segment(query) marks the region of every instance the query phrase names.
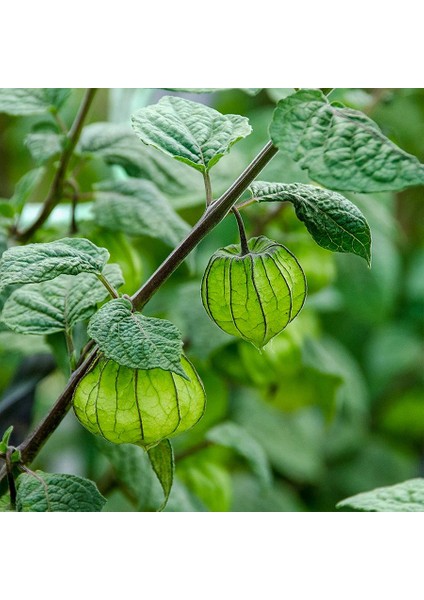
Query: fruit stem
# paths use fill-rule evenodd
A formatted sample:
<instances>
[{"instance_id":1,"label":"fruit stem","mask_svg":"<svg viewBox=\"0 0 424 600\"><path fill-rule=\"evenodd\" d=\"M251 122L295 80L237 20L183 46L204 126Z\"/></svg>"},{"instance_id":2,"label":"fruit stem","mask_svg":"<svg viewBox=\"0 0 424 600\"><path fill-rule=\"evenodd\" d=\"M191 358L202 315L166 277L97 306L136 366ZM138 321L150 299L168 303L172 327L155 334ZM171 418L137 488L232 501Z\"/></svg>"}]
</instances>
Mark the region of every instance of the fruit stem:
<instances>
[{"instance_id":1,"label":"fruit stem","mask_svg":"<svg viewBox=\"0 0 424 600\"><path fill-rule=\"evenodd\" d=\"M236 219L239 231L240 237L241 247L241 251L240 256L244 256L250 253L248 246L246 233L243 220L240 213L237 208L233 207L232 211Z\"/></svg>"}]
</instances>

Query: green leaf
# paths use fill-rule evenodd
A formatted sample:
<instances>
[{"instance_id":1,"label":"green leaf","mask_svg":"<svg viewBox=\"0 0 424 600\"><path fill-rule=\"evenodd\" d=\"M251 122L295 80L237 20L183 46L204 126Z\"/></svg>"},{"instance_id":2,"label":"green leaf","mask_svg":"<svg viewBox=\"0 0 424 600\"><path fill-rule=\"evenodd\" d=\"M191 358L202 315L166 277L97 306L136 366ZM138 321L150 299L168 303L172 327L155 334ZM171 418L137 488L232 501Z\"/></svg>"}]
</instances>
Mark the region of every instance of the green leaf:
<instances>
[{"instance_id":1,"label":"green leaf","mask_svg":"<svg viewBox=\"0 0 424 600\"><path fill-rule=\"evenodd\" d=\"M93 481L73 475L57 474L46 473L38 470L33 474L24 473L16 479L17 489L16 508L17 512L100 512L106 500L99 492Z\"/></svg>"},{"instance_id":2,"label":"green leaf","mask_svg":"<svg viewBox=\"0 0 424 600\"><path fill-rule=\"evenodd\" d=\"M317 244L328 250L340 252L349 252L362 257L370 264L371 258L371 235L369 226L364 216L358 208L339 193L323 189L315 186L298 183L289 184L281 183L255 182L251 185L252 194L259 202L288 201L293 203L298 218L304 223Z\"/></svg>"},{"instance_id":3,"label":"green leaf","mask_svg":"<svg viewBox=\"0 0 424 600\"><path fill-rule=\"evenodd\" d=\"M174 160L168 156L157 152L154 148L141 144L133 130L126 126L112 123L93 123L83 129L79 145L79 149L83 154L103 159L108 164L121 166L130 176L149 180L153 182L174 204L176 199L181 199L185 201L203 199L204 193L204 187L202 179L197 172L185 169L184 164Z\"/></svg>"},{"instance_id":4,"label":"green leaf","mask_svg":"<svg viewBox=\"0 0 424 600\"><path fill-rule=\"evenodd\" d=\"M8 218L13 218L15 211L13 206L9 200L3 200L5 201L0 201L0 216Z\"/></svg>"},{"instance_id":5,"label":"green leaf","mask_svg":"<svg viewBox=\"0 0 424 600\"><path fill-rule=\"evenodd\" d=\"M169 246L175 246L185 237L190 230L189 226L174 210L152 182L134 179L129 179L124 181L102 184L101 190L96 192L96 200L93 210L97 224L106 229L124 232L128 235L137 236L143 235L161 240Z\"/></svg>"},{"instance_id":6,"label":"green leaf","mask_svg":"<svg viewBox=\"0 0 424 600\"><path fill-rule=\"evenodd\" d=\"M81 273L75 276L69 275L61 275L50 281L25 285L13 291L7 300L2 311L1 320L8 327L14 331L25 334L46 335L61 331L69 331L76 323L90 318L96 309L97 304L109 297L109 293L96 275L89 273ZM112 285L116 288L123 284L121 269L117 264L107 264L102 273Z\"/></svg>"},{"instance_id":7,"label":"green leaf","mask_svg":"<svg viewBox=\"0 0 424 600\"><path fill-rule=\"evenodd\" d=\"M62 274L76 275L81 272L94 273L101 273L109 257L109 252L104 248L99 248L87 239L81 238L64 238L53 242L30 244L23 246L17 246L9 249L4 252L0 261L0 292L8 285L34 283L50 280Z\"/></svg>"},{"instance_id":8,"label":"green leaf","mask_svg":"<svg viewBox=\"0 0 424 600\"><path fill-rule=\"evenodd\" d=\"M361 493L343 500L336 505L336 508L343 509L353 509L357 511L374 512L424 512L424 478L416 478L391 486L378 488L368 492Z\"/></svg>"},{"instance_id":9,"label":"green leaf","mask_svg":"<svg viewBox=\"0 0 424 600\"><path fill-rule=\"evenodd\" d=\"M232 449L248 462L253 472L257 477L263 488L270 488L272 481L272 476L271 471L267 457L261 445L241 426L228 421L220 424L209 430L205 438L212 443L224 446Z\"/></svg>"},{"instance_id":10,"label":"green leaf","mask_svg":"<svg viewBox=\"0 0 424 600\"><path fill-rule=\"evenodd\" d=\"M30 115L39 114L54 110L60 107L67 98L71 91L70 89L58 88L0 88L0 111L12 115Z\"/></svg>"},{"instance_id":11,"label":"green leaf","mask_svg":"<svg viewBox=\"0 0 424 600\"><path fill-rule=\"evenodd\" d=\"M323 453L324 429L321 415L313 407L300 409L291 414L286 414L279 410L269 406L255 396L253 391L246 389L240 389L234 399L233 414L234 420L245 428L264 450L271 464L276 471L294 481L304 483L314 483L320 481L325 469Z\"/></svg>"},{"instance_id":12,"label":"green leaf","mask_svg":"<svg viewBox=\"0 0 424 600\"><path fill-rule=\"evenodd\" d=\"M178 476L183 483L187 486L190 491L194 493L209 510L215 512L227 512L230 510L232 491L232 484L229 472L219 463L211 460L208 456L200 453L185 458L177 468Z\"/></svg>"},{"instance_id":13,"label":"green leaf","mask_svg":"<svg viewBox=\"0 0 424 600\"><path fill-rule=\"evenodd\" d=\"M102 453L107 457L111 464L119 486L139 511L157 511L161 504L163 495L157 476L153 470L151 462L146 451L140 447L130 444L114 444L100 438L96 438L96 443Z\"/></svg>"},{"instance_id":14,"label":"green leaf","mask_svg":"<svg viewBox=\"0 0 424 600\"><path fill-rule=\"evenodd\" d=\"M162 88L169 91L192 93L197 94L213 93L220 91L235 89L240 89L249 95L253 96L258 94L261 90L261 88Z\"/></svg>"},{"instance_id":15,"label":"green leaf","mask_svg":"<svg viewBox=\"0 0 424 600\"><path fill-rule=\"evenodd\" d=\"M156 474L164 492L164 501L162 505L158 510L161 511L165 508L172 488L175 466L172 446L169 439L163 440L157 445L148 450L148 455L153 469Z\"/></svg>"},{"instance_id":16,"label":"green leaf","mask_svg":"<svg viewBox=\"0 0 424 600\"><path fill-rule=\"evenodd\" d=\"M303 89L280 101L276 107L270 129L271 140L279 149L292 155L302 168L306 169L312 179L332 189L365 192L392 190L400 190L407 187L424 184L424 167L417 158L403 151L382 134L377 125L362 113L358 111L330 104L325 95L319 90Z\"/></svg>"},{"instance_id":17,"label":"green leaf","mask_svg":"<svg viewBox=\"0 0 424 600\"><path fill-rule=\"evenodd\" d=\"M17 449L16 449L12 451L10 457L11 464L20 462L22 458L21 452Z\"/></svg>"},{"instance_id":18,"label":"green leaf","mask_svg":"<svg viewBox=\"0 0 424 600\"><path fill-rule=\"evenodd\" d=\"M424 433L424 411L423 392L421 387L416 387L398 394L387 403L379 419L379 427L393 436L397 436L401 441L412 440L419 442L423 439ZM422 348L420 351L420 358L422 358Z\"/></svg>"},{"instance_id":19,"label":"green leaf","mask_svg":"<svg viewBox=\"0 0 424 600\"><path fill-rule=\"evenodd\" d=\"M270 488L265 490L259 485L257 480L249 473L243 472L237 472L233 474L233 491L230 512L301 512L305 510L294 488L288 483L282 481L278 481Z\"/></svg>"},{"instance_id":20,"label":"green leaf","mask_svg":"<svg viewBox=\"0 0 424 600\"><path fill-rule=\"evenodd\" d=\"M27 172L18 182L15 187L15 190L10 202L13 206L16 212L20 213L36 187L38 186L45 172L44 168L40 167Z\"/></svg>"},{"instance_id":21,"label":"green leaf","mask_svg":"<svg viewBox=\"0 0 424 600\"><path fill-rule=\"evenodd\" d=\"M126 367L145 370L159 368L166 371L172 371L186 378L187 377L181 365L182 348L183 344L179 330L170 321L151 317L146 317L140 313L133 312L131 302L123 298L111 300L106 304L91 318L88 329L88 333L98 344L105 356Z\"/></svg>"},{"instance_id":22,"label":"green leaf","mask_svg":"<svg viewBox=\"0 0 424 600\"><path fill-rule=\"evenodd\" d=\"M0 497L0 513L3 512L13 512L10 502L10 498L9 494L6 494Z\"/></svg>"},{"instance_id":23,"label":"green leaf","mask_svg":"<svg viewBox=\"0 0 424 600\"><path fill-rule=\"evenodd\" d=\"M167 512L205 512L207 511L206 507L197 496L196 496L188 489L186 485L179 481L177 475L174 480L171 492L165 510Z\"/></svg>"},{"instance_id":24,"label":"green leaf","mask_svg":"<svg viewBox=\"0 0 424 600\"><path fill-rule=\"evenodd\" d=\"M251 130L247 118L236 115L223 115L217 111L204 105L179 98L166 96L155 105L140 109L132 118L133 128L144 144L150 145L204 173L208 172L230 149L233 144L250 134Z\"/></svg>"},{"instance_id":25,"label":"green leaf","mask_svg":"<svg viewBox=\"0 0 424 600\"><path fill-rule=\"evenodd\" d=\"M10 437L12 433L13 429L13 426L10 426L4 433L2 437L2 439L0 443L0 453L4 453L7 451L9 444Z\"/></svg>"},{"instance_id":26,"label":"green leaf","mask_svg":"<svg viewBox=\"0 0 424 600\"><path fill-rule=\"evenodd\" d=\"M40 132L30 133L25 139L25 143L32 157L37 164L42 164L51 158L58 155L62 152L65 137L49 130L48 132Z\"/></svg>"}]
</instances>

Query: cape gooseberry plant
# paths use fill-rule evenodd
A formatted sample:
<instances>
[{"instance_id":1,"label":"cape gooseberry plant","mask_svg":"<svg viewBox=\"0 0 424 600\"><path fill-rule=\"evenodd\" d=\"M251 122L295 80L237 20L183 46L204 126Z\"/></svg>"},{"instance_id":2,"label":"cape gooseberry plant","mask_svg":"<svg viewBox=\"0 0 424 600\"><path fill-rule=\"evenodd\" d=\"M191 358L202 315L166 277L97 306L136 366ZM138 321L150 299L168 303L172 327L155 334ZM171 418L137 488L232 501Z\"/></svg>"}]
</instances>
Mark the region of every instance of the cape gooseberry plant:
<instances>
[{"instance_id":1,"label":"cape gooseberry plant","mask_svg":"<svg viewBox=\"0 0 424 600\"><path fill-rule=\"evenodd\" d=\"M60 333L66 341L70 368L68 384L44 418L18 447L10 445L11 428L5 431L0 445L1 479L8 480L2 504L5 510L32 511L100 511L105 501L93 482L78 476L31 471L29 466L50 435L54 432L72 405L80 424L105 444L106 455L114 444L132 444L143 448L163 489L163 510L173 485L174 461L170 439L194 427L205 413L206 399L203 383L183 346L181 332L171 321L145 315L145 305L210 231L225 218L236 219L241 242L216 249L208 262L199 291L207 315L222 331L254 345L259 351L296 318L307 300L307 274L291 249L262 235L248 238L241 214L246 207L255 203L292 203L296 215L318 245L330 251L356 254L371 265L371 232L363 213L340 192L380 192L424 184L424 165L391 142L367 115L330 100L327 89L297 89L278 102L269 126L269 142L218 199L213 192L210 173L235 144L252 133L247 117L221 113L207 105L167 94L155 104L138 109L132 116L133 133L124 135L113 124L83 126L96 92L87 89L69 130L63 124L61 113L71 91L62 89L3 89L0 93L0 111L13 115L48 115L57 126L42 124L25 141L38 167L26 175L12 198L0 205L5 243L0 263L1 327L22 334L53 336ZM120 265L110 261L113 243L106 249L79 234L74 211L77 202L84 199L78 183L78 164L95 156L110 164L125 165L128 173L139 176L98 185L93 213L100 224L115 220L125 224L125 231L159 238L174 248L139 289L127 290ZM192 228L168 205L155 186L164 175L160 153L180 162L189 182L195 171L204 183L205 211ZM289 154L308 175L311 184L260 181L260 173L278 152ZM39 213L26 227L20 222L24 204L42 169L49 161L55 165L50 186ZM69 236L58 239L37 242L53 211L60 202L71 202L73 209ZM243 441L236 427L211 433L209 441L237 447L243 454ZM75 343L83 325L87 344ZM367 498L367 510L380 510ZM127 210L130 204L137 202L137 212ZM248 190L250 198L239 199Z\"/></svg>"}]
</instances>

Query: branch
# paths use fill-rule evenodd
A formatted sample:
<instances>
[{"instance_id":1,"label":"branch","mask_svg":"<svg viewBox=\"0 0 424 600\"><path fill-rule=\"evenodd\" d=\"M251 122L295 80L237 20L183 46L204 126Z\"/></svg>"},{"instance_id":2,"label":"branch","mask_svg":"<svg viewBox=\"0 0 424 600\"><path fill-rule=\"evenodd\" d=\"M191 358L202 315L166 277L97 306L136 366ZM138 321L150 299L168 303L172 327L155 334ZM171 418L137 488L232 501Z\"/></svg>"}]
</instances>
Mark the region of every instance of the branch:
<instances>
[{"instance_id":1,"label":"branch","mask_svg":"<svg viewBox=\"0 0 424 600\"><path fill-rule=\"evenodd\" d=\"M132 296L131 300L136 309L142 308L196 246L227 214L243 192L278 151L270 141L227 191L209 207L201 218L184 240L180 243L143 286ZM74 391L80 381L90 369L99 354L95 346L90 354L72 375L66 387L50 411L39 425L18 448L21 453L23 463L31 462L48 438L58 426L70 408ZM4 468L0 473L0 482L6 473Z\"/></svg>"},{"instance_id":2,"label":"branch","mask_svg":"<svg viewBox=\"0 0 424 600\"><path fill-rule=\"evenodd\" d=\"M134 307L139 311L148 302L156 291L161 286L205 236L225 217L240 196L279 150L269 142L227 191L217 200L209 206L204 214L188 235L151 276L146 282L131 298Z\"/></svg>"},{"instance_id":3,"label":"branch","mask_svg":"<svg viewBox=\"0 0 424 600\"><path fill-rule=\"evenodd\" d=\"M63 187L68 166L74 150L79 138L84 122L97 90L93 87L86 90L78 112L67 136L65 146L60 159L59 165L52 183L51 187L40 214L34 223L25 230L16 233L16 238L23 243L27 242L33 235L45 222L57 204L61 201L63 194Z\"/></svg>"}]
</instances>

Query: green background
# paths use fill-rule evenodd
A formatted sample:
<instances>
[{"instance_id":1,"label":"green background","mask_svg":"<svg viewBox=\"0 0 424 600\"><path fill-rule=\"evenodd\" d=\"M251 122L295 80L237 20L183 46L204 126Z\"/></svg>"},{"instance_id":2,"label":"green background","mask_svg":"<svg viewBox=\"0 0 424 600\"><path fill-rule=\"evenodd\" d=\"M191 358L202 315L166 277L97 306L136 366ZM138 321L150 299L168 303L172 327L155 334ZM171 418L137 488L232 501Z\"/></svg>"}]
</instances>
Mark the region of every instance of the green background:
<instances>
[{"instance_id":1,"label":"green background","mask_svg":"<svg viewBox=\"0 0 424 600\"><path fill-rule=\"evenodd\" d=\"M310 287L306 305L294 322L260 353L249 343L231 338L211 323L200 302L200 281L209 257L219 248L237 241L237 226L231 214L207 237L146 307L145 315L169 319L182 330L186 352L203 379L209 401L204 418L193 430L173 440L176 462L176 478L166 511L334 511L337 502L354 494L423 475L424 441L423 333L424 317L424 212L421 187L397 193L345 194L367 216L373 239L371 270L360 257L332 253L317 246L289 205L254 205L243 211L249 235L263 234L287 246L296 255L304 270ZM81 427L71 411L34 462L34 468L91 477L108 500L103 511L150 510L161 504L159 485L138 449L131 450L124 469L115 456ZM47 339L0 331L0 433L14 423L17 444L55 401L65 384L66 361L61 333ZM366 112L392 141L424 162L424 89L335 89L329 98ZM248 116L254 132L235 146L210 173L215 196L224 191L268 140L267 130L277 100L293 90L267 88L254 95L241 90L224 90L210 94L180 94L186 98L207 104L223 112ZM110 250L112 261L120 264L127 281L124 291L134 292L167 255L170 247L162 240L99 228L90 213L92 200L88 197L78 208L79 234ZM0 198L10 199L20 178L36 165L23 141L29 133L46 125L47 116L12 117L0 113ZM131 113L169 93L162 90L102 90L97 95L87 122L105 121L128 124ZM203 212L203 183L201 174L187 168L186 190L178 194L172 186L165 195L184 220L193 225ZM128 177L123 168L96 158L83 162L77 176L82 191L89 193L99 181ZM279 153L259 176L260 180L310 183L307 176L289 157ZM241 450L208 440L208 430L230 420L249 434L250 446ZM35 241L49 241L68 234L71 207L64 201ZM22 216L30 222L45 196L55 167L51 159ZM75 89L61 111L62 119L70 125L84 91ZM266 461L272 470L272 481L258 477L258 463L266 469ZM58 368L51 367L49 356L54 355Z\"/></svg>"}]
</instances>

